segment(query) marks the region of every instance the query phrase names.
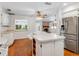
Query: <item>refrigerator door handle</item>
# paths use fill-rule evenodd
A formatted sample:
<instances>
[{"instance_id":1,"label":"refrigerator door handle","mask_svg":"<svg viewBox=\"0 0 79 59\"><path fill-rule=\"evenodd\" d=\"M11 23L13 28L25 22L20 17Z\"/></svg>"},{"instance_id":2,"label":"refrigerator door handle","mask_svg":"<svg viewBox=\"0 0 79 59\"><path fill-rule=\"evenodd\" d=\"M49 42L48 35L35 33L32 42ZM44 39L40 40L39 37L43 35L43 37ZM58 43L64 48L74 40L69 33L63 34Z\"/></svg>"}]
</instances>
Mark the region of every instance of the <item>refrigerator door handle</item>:
<instances>
[{"instance_id":1,"label":"refrigerator door handle","mask_svg":"<svg viewBox=\"0 0 79 59\"><path fill-rule=\"evenodd\" d=\"M67 33L68 31L69 22L67 20Z\"/></svg>"},{"instance_id":2,"label":"refrigerator door handle","mask_svg":"<svg viewBox=\"0 0 79 59\"><path fill-rule=\"evenodd\" d=\"M65 28L66 34L68 32L68 28L69 24L67 20L65 22L66 27Z\"/></svg>"}]
</instances>

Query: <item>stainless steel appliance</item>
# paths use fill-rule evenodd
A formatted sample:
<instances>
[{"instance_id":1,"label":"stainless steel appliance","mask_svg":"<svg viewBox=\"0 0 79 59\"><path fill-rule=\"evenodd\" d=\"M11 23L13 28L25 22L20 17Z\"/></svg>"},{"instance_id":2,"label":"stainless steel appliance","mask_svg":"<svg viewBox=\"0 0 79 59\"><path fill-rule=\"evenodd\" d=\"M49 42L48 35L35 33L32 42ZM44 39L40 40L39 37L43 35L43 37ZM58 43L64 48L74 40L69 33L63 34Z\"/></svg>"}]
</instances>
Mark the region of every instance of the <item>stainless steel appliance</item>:
<instances>
[{"instance_id":1,"label":"stainless steel appliance","mask_svg":"<svg viewBox=\"0 0 79 59\"><path fill-rule=\"evenodd\" d=\"M64 34L66 38L65 41L65 48L69 50L74 52L79 53L79 17L77 16L73 16L71 17L66 17L62 19L64 27Z\"/></svg>"}]
</instances>

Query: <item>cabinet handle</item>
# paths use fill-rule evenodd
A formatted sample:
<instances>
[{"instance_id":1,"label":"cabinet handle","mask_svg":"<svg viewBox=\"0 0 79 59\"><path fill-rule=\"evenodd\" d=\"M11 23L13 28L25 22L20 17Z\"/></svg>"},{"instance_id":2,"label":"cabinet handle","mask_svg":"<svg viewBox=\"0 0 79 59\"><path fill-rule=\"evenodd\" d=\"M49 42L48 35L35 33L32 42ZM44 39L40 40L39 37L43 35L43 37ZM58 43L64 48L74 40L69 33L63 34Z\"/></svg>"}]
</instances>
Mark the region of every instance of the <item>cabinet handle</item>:
<instances>
[{"instance_id":1,"label":"cabinet handle","mask_svg":"<svg viewBox=\"0 0 79 59\"><path fill-rule=\"evenodd\" d=\"M2 13L1 16L2 18Z\"/></svg>"},{"instance_id":2,"label":"cabinet handle","mask_svg":"<svg viewBox=\"0 0 79 59\"><path fill-rule=\"evenodd\" d=\"M0 53L1 55L1 51Z\"/></svg>"},{"instance_id":3,"label":"cabinet handle","mask_svg":"<svg viewBox=\"0 0 79 59\"><path fill-rule=\"evenodd\" d=\"M2 45L3 44L0 44L0 48Z\"/></svg>"},{"instance_id":4,"label":"cabinet handle","mask_svg":"<svg viewBox=\"0 0 79 59\"><path fill-rule=\"evenodd\" d=\"M42 44L40 46L42 49Z\"/></svg>"}]
</instances>

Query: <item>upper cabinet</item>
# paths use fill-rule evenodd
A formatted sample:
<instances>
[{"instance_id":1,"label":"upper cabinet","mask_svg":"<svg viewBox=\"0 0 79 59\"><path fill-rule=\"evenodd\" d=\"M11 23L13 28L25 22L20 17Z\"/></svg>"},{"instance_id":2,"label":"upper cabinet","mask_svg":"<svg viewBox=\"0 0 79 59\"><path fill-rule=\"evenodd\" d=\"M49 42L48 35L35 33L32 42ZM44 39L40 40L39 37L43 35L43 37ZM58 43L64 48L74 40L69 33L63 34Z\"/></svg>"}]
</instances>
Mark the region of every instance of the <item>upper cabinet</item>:
<instances>
[{"instance_id":1,"label":"upper cabinet","mask_svg":"<svg viewBox=\"0 0 79 59\"><path fill-rule=\"evenodd\" d=\"M10 15L6 13L2 13L1 16L1 25L5 27L10 26Z\"/></svg>"}]
</instances>

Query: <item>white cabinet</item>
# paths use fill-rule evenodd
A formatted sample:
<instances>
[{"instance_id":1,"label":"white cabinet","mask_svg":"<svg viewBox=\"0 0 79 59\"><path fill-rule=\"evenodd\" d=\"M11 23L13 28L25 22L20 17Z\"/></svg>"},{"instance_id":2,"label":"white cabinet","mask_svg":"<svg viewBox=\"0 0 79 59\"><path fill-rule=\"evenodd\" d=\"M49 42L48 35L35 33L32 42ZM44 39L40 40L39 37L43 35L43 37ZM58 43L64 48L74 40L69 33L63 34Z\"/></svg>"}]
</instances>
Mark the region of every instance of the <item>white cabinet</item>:
<instances>
[{"instance_id":1,"label":"white cabinet","mask_svg":"<svg viewBox=\"0 0 79 59\"><path fill-rule=\"evenodd\" d=\"M54 49L56 50L54 50L55 54L53 55L58 56L63 56L64 54L64 40L57 40L59 41L55 41L54 45L55 45Z\"/></svg>"},{"instance_id":2,"label":"white cabinet","mask_svg":"<svg viewBox=\"0 0 79 59\"><path fill-rule=\"evenodd\" d=\"M36 56L63 56L64 54L64 40L58 40L54 41L42 42L36 41Z\"/></svg>"},{"instance_id":3,"label":"white cabinet","mask_svg":"<svg viewBox=\"0 0 79 59\"><path fill-rule=\"evenodd\" d=\"M54 48L53 50L54 46L54 43L50 42L46 42L48 43L42 43L42 56L45 56L43 55L48 56L54 55ZM53 52L53 53L52 54L52 52Z\"/></svg>"},{"instance_id":4,"label":"white cabinet","mask_svg":"<svg viewBox=\"0 0 79 59\"><path fill-rule=\"evenodd\" d=\"M10 15L6 14L7 13L2 13L1 18L1 22L2 26L10 26Z\"/></svg>"},{"instance_id":5,"label":"white cabinet","mask_svg":"<svg viewBox=\"0 0 79 59\"><path fill-rule=\"evenodd\" d=\"M63 36L58 35L54 33L49 33L41 32L37 32L37 34L36 32L34 36L33 34L33 36L36 42L36 56L63 56L64 54L64 41L65 37Z\"/></svg>"}]
</instances>

